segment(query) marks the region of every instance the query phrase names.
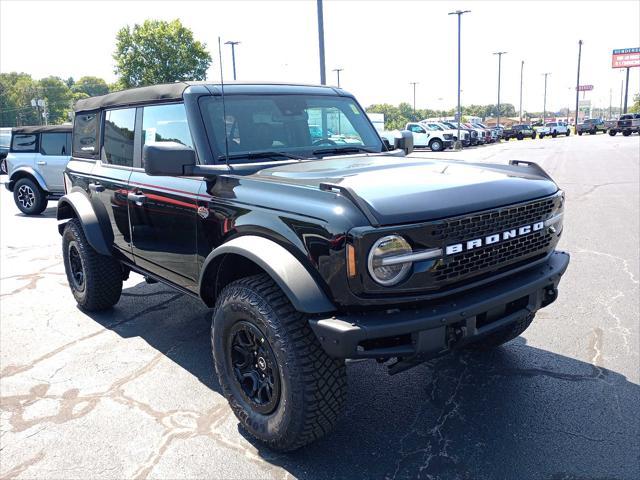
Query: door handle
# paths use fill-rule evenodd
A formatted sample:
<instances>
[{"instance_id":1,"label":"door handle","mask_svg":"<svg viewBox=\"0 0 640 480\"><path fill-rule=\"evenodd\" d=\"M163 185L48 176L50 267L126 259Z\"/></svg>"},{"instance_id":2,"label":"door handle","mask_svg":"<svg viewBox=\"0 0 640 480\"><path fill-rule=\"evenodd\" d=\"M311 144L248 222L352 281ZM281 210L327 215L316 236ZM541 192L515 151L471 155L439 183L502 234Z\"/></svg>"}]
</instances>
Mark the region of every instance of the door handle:
<instances>
[{"instance_id":1,"label":"door handle","mask_svg":"<svg viewBox=\"0 0 640 480\"><path fill-rule=\"evenodd\" d=\"M103 192L105 189L105 187L98 183L89 183L89 185L88 186L91 191L96 192Z\"/></svg>"},{"instance_id":2,"label":"door handle","mask_svg":"<svg viewBox=\"0 0 640 480\"><path fill-rule=\"evenodd\" d=\"M143 194L128 193L127 198L128 200L133 202L138 206L142 206L145 202L147 197Z\"/></svg>"},{"instance_id":3,"label":"door handle","mask_svg":"<svg viewBox=\"0 0 640 480\"><path fill-rule=\"evenodd\" d=\"M45 165L48 163L45 161L37 161L37 165Z\"/></svg>"}]
</instances>

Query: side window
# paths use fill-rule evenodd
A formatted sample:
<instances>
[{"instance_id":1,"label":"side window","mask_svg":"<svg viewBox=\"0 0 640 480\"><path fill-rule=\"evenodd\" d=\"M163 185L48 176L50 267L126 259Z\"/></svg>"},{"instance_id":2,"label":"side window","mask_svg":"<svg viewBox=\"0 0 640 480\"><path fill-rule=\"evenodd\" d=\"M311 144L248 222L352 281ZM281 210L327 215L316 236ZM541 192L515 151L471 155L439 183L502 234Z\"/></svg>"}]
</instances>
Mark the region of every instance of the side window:
<instances>
[{"instance_id":1,"label":"side window","mask_svg":"<svg viewBox=\"0 0 640 480\"><path fill-rule=\"evenodd\" d=\"M103 161L110 164L133 167L133 161L134 129L136 112L135 108L127 109L105 111L104 136L103 146L104 152Z\"/></svg>"},{"instance_id":2,"label":"side window","mask_svg":"<svg viewBox=\"0 0 640 480\"><path fill-rule=\"evenodd\" d=\"M409 130L412 132L417 133L425 133L425 130L421 127L417 125L414 124L409 126Z\"/></svg>"},{"instance_id":3,"label":"side window","mask_svg":"<svg viewBox=\"0 0 640 480\"><path fill-rule=\"evenodd\" d=\"M67 142L68 135L65 133L42 133L41 138L40 153L43 155L68 155L69 153Z\"/></svg>"},{"instance_id":4,"label":"side window","mask_svg":"<svg viewBox=\"0 0 640 480\"><path fill-rule=\"evenodd\" d=\"M35 152L37 149L37 134L15 134L13 137L11 147L11 151L16 152Z\"/></svg>"},{"instance_id":5,"label":"side window","mask_svg":"<svg viewBox=\"0 0 640 480\"><path fill-rule=\"evenodd\" d=\"M73 136L72 140L73 146L73 155L80 157L95 157L98 153L99 114L96 111L91 113L83 113L76 115L74 119Z\"/></svg>"},{"instance_id":6,"label":"side window","mask_svg":"<svg viewBox=\"0 0 640 480\"><path fill-rule=\"evenodd\" d=\"M164 105L146 106L143 110L142 133L142 145L160 142L176 142L189 147L193 149L193 143L189 129L184 104L168 104Z\"/></svg>"}]
</instances>

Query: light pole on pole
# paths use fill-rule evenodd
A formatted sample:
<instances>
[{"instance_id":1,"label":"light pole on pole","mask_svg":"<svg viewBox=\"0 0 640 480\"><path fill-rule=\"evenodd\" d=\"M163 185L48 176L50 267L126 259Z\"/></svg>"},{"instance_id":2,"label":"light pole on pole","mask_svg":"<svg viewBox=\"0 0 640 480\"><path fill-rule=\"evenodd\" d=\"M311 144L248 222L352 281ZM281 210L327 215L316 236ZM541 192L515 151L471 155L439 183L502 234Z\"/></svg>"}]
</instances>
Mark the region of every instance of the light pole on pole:
<instances>
[{"instance_id":1,"label":"light pole on pole","mask_svg":"<svg viewBox=\"0 0 640 480\"><path fill-rule=\"evenodd\" d=\"M323 15L323 5L322 0L317 0L317 18L318 24L319 46L320 75L321 85L326 85L325 60L324 36Z\"/></svg>"},{"instance_id":2,"label":"light pole on pole","mask_svg":"<svg viewBox=\"0 0 640 480\"><path fill-rule=\"evenodd\" d=\"M523 83L523 72L524 60L522 60L521 63L520 87L520 92L519 113L519 122L522 123L522 103Z\"/></svg>"},{"instance_id":3,"label":"light pole on pole","mask_svg":"<svg viewBox=\"0 0 640 480\"><path fill-rule=\"evenodd\" d=\"M337 87L340 88L340 72L344 70L343 68L336 68L332 70L337 73Z\"/></svg>"},{"instance_id":4,"label":"light pole on pole","mask_svg":"<svg viewBox=\"0 0 640 480\"><path fill-rule=\"evenodd\" d=\"M454 147L458 150L461 148L460 134L461 126L460 128L461 118L461 103L460 99L461 85L461 16L465 13L470 13L470 10L455 10L457 11L447 13L450 15L457 15L458 19L458 77L457 100L457 139Z\"/></svg>"},{"instance_id":5,"label":"light pole on pole","mask_svg":"<svg viewBox=\"0 0 640 480\"><path fill-rule=\"evenodd\" d=\"M576 95L575 108L575 119L574 121L575 131L577 134L577 127L579 120L578 121L579 109L579 96L580 74L581 54L581 50L583 42L584 41L580 40L579 41L578 63L577 70Z\"/></svg>"},{"instance_id":6,"label":"light pole on pole","mask_svg":"<svg viewBox=\"0 0 640 480\"><path fill-rule=\"evenodd\" d=\"M497 120L496 127L499 128L500 124L500 97L501 75L501 59L502 55L508 53L505 51L501 51L499 52L495 52L492 54L497 55L498 55L498 84L497 107Z\"/></svg>"},{"instance_id":7,"label":"light pole on pole","mask_svg":"<svg viewBox=\"0 0 640 480\"><path fill-rule=\"evenodd\" d=\"M416 85L420 82L409 82L413 87L413 110L414 118L416 115Z\"/></svg>"},{"instance_id":8,"label":"light pole on pole","mask_svg":"<svg viewBox=\"0 0 640 480\"><path fill-rule=\"evenodd\" d=\"M546 106L547 86L547 78L549 74L550 76L550 72L545 72L547 73L543 73L545 79L544 84L544 90L543 111L543 126L546 121Z\"/></svg>"},{"instance_id":9,"label":"light pole on pole","mask_svg":"<svg viewBox=\"0 0 640 480\"><path fill-rule=\"evenodd\" d=\"M230 45L231 47L232 55L233 75L233 79L235 82L236 78L236 73L235 52L235 46L241 43L238 41L228 41L224 43L226 44L224 45Z\"/></svg>"}]
</instances>

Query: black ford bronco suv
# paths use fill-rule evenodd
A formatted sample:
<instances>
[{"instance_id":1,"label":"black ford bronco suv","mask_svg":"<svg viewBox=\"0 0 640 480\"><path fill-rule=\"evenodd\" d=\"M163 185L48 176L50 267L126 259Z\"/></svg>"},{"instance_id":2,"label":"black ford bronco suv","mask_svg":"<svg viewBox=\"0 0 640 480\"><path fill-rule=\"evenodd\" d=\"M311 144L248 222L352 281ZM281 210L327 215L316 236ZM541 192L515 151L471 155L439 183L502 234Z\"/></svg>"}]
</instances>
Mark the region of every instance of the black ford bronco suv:
<instances>
[{"instance_id":1,"label":"black ford bronco suv","mask_svg":"<svg viewBox=\"0 0 640 480\"><path fill-rule=\"evenodd\" d=\"M88 311L103 310L117 303L130 270L199 298L213 310L211 337L215 368L224 394L246 431L276 450L292 450L319 438L334 427L346 397L345 359L373 359L386 362L392 374L460 347L495 347L520 335L531 323L537 310L553 302L570 256L555 249L562 232L564 194L537 164L515 161L508 165L467 163L404 157L412 148L411 136L403 131L393 144L382 140L353 96L339 88L295 85L176 83L123 91L77 101L70 159L64 177L66 192L58 207L64 262L70 287L79 306Z\"/></svg>"}]
</instances>

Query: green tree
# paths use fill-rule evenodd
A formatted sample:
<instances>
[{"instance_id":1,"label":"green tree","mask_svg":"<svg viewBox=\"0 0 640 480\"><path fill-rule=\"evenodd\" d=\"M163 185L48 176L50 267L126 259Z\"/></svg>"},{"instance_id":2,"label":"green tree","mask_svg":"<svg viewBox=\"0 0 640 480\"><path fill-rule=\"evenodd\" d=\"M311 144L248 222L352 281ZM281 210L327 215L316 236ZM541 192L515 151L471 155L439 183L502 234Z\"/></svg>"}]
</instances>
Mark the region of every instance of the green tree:
<instances>
[{"instance_id":1,"label":"green tree","mask_svg":"<svg viewBox=\"0 0 640 480\"><path fill-rule=\"evenodd\" d=\"M37 110L31 106L31 99L37 98L37 85L29 74L14 72L0 74L0 125L5 127L10 126L33 125L40 124L40 118L38 117Z\"/></svg>"},{"instance_id":2,"label":"green tree","mask_svg":"<svg viewBox=\"0 0 640 480\"><path fill-rule=\"evenodd\" d=\"M120 29L116 36L116 47L113 57L116 63L115 72L119 77L119 83L125 88L185 80L205 80L207 70L211 63L211 57L206 48L206 44L194 39L193 33L176 19L170 22L155 20L147 20L141 25L135 24L132 28L128 25Z\"/></svg>"},{"instance_id":3,"label":"green tree","mask_svg":"<svg viewBox=\"0 0 640 480\"><path fill-rule=\"evenodd\" d=\"M69 115L72 105L72 92L63 80L54 76L49 76L38 81L38 89L42 98L46 100L49 124L61 124L70 120Z\"/></svg>"},{"instance_id":4,"label":"green tree","mask_svg":"<svg viewBox=\"0 0 640 480\"><path fill-rule=\"evenodd\" d=\"M102 95L109 93L109 88L105 80L101 78L92 76L83 76L74 83L70 90L74 93L85 93L88 97Z\"/></svg>"},{"instance_id":5,"label":"green tree","mask_svg":"<svg viewBox=\"0 0 640 480\"><path fill-rule=\"evenodd\" d=\"M640 94L636 94L633 98L634 98L634 102L632 106L630 107L629 111L635 113L640 113Z\"/></svg>"}]
</instances>

